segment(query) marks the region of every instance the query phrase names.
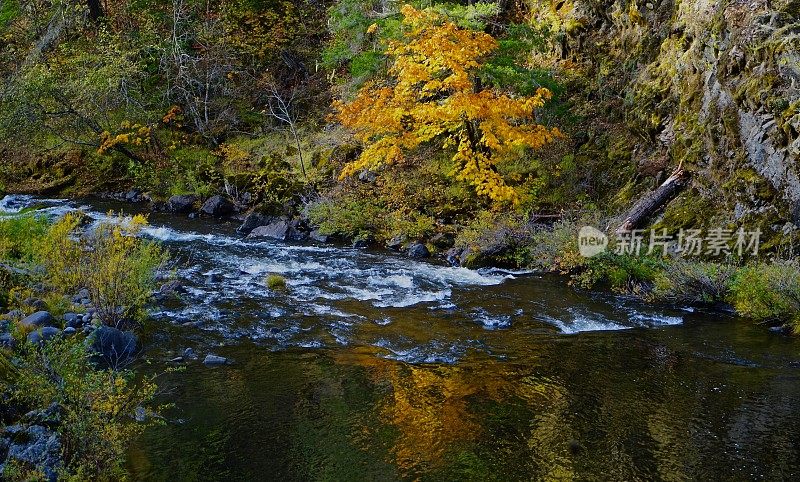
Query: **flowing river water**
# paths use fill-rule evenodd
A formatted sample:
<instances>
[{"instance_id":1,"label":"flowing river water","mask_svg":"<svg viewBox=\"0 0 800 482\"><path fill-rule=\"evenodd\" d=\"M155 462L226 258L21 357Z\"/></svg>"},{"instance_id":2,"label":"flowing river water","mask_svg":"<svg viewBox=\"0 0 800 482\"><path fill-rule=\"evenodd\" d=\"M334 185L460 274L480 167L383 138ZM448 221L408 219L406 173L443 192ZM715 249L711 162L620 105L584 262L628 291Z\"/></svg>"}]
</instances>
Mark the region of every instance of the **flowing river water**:
<instances>
[{"instance_id":1,"label":"flowing river water","mask_svg":"<svg viewBox=\"0 0 800 482\"><path fill-rule=\"evenodd\" d=\"M174 215L152 214L145 236L162 241L179 262L176 274L187 290L180 298L153 309L140 371L161 373L188 347L200 356L180 363L186 369L160 377L161 402L173 404L165 411L166 424L149 429L130 451L129 466L135 480L636 480L797 479L800 475L800 341L723 313L682 307L652 306L614 295L576 292L557 276L495 270L474 271L414 260L382 251L242 239L232 221L191 220ZM98 201L74 202L11 195L0 201L0 211L14 212L28 206L54 216L79 208L101 221L109 209L135 211L135 207ZM264 285L268 274L286 277L288 290L273 292ZM208 352L229 358L231 365L206 367L201 360Z\"/></svg>"}]
</instances>

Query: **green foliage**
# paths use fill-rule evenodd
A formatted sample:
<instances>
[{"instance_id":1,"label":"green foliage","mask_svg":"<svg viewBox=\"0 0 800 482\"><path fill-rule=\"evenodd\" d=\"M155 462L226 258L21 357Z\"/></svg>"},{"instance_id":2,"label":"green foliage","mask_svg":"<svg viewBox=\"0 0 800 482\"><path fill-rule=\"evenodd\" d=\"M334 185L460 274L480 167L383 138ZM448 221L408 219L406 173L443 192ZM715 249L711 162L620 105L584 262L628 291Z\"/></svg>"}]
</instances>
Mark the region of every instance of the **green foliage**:
<instances>
[{"instance_id":1,"label":"green foliage","mask_svg":"<svg viewBox=\"0 0 800 482\"><path fill-rule=\"evenodd\" d=\"M726 301L731 288L731 283L737 271L736 267L730 264L712 263L676 259L667 264L666 268L656 277L653 295L653 299L674 302L697 304L711 304Z\"/></svg>"},{"instance_id":2,"label":"green foliage","mask_svg":"<svg viewBox=\"0 0 800 482\"><path fill-rule=\"evenodd\" d=\"M45 234L49 223L45 217L32 215L23 215L0 220L0 260L31 261L35 255L37 244L37 240Z\"/></svg>"},{"instance_id":3,"label":"green foliage","mask_svg":"<svg viewBox=\"0 0 800 482\"><path fill-rule=\"evenodd\" d=\"M739 314L759 322L768 322L791 323L795 330L800 333L800 267L796 261L784 261L770 264L762 263L745 266L738 271L731 286L730 301Z\"/></svg>"},{"instance_id":4,"label":"green foliage","mask_svg":"<svg viewBox=\"0 0 800 482\"><path fill-rule=\"evenodd\" d=\"M285 290L287 286L286 280L283 276L276 274L269 274L265 280L265 284L269 289L274 291L279 290Z\"/></svg>"},{"instance_id":5,"label":"green foliage","mask_svg":"<svg viewBox=\"0 0 800 482\"><path fill-rule=\"evenodd\" d=\"M14 0L7 0L0 3L0 33L3 33L3 29L5 29L20 13L20 6L18 1Z\"/></svg>"},{"instance_id":6,"label":"green foliage","mask_svg":"<svg viewBox=\"0 0 800 482\"><path fill-rule=\"evenodd\" d=\"M114 221L100 223L93 232L77 237L76 231L80 223L80 216L70 214L55 223L39 243L38 259L46 271L46 282L56 293L69 294L82 287L88 289L92 301L102 321L109 326L121 327L125 324L142 317L142 310L153 290L156 270L164 265L167 259L166 253L159 245L136 237L147 222L141 215L130 218L118 218Z\"/></svg>"},{"instance_id":7,"label":"green foliage","mask_svg":"<svg viewBox=\"0 0 800 482\"><path fill-rule=\"evenodd\" d=\"M130 441L142 433L148 424L134 421L134 413L138 407L150 406L157 388L150 377L137 381L131 371L97 370L92 364L83 342L78 337L51 341L40 348L26 343L14 356L15 372L11 382L4 390L13 402L28 410L45 409L55 402L62 408L61 422L57 429L61 437L67 477L72 474L82 474L87 480L118 480L126 478L125 465L127 447Z\"/></svg>"},{"instance_id":8,"label":"green foliage","mask_svg":"<svg viewBox=\"0 0 800 482\"><path fill-rule=\"evenodd\" d=\"M309 217L313 225L318 226L321 233L330 235L337 234L353 239L364 239L376 233L384 224L384 219L387 213L385 209L377 203L376 199L354 196L348 196L335 200L327 199L313 205L309 208Z\"/></svg>"},{"instance_id":9,"label":"green foliage","mask_svg":"<svg viewBox=\"0 0 800 482\"><path fill-rule=\"evenodd\" d=\"M583 288L591 288L606 283L611 289L620 292L642 295L647 295L666 264L661 258L642 256L616 255L612 253L604 253L588 259L584 268L580 273L574 276L575 281Z\"/></svg>"},{"instance_id":10,"label":"green foliage","mask_svg":"<svg viewBox=\"0 0 800 482\"><path fill-rule=\"evenodd\" d=\"M348 64L350 75L355 78L364 78L378 73L386 58L382 52L389 41L399 39L402 33L402 26L399 9L403 2L393 5L389 5L372 0L338 0L328 11L328 23L332 38L322 53L323 65L331 70ZM484 30L488 19L501 13L498 3L480 2L469 5L462 5L454 3L432 3L419 0L406 2L417 8L431 7L432 10L460 27L476 30Z\"/></svg>"}]
</instances>

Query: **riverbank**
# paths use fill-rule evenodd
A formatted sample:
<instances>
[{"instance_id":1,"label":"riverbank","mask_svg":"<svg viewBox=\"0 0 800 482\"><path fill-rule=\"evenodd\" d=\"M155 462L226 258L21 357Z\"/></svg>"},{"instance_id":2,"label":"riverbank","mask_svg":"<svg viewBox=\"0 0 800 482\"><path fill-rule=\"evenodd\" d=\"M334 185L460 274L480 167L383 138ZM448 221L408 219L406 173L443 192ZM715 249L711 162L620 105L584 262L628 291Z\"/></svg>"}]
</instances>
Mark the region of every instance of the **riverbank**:
<instances>
[{"instance_id":1,"label":"riverbank","mask_svg":"<svg viewBox=\"0 0 800 482\"><path fill-rule=\"evenodd\" d=\"M740 389L761 400L753 413L770 414L775 395L753 380L769 380L777 373L792 376L795 338L777 336L723 312L681 304L644 303L631 297L567 288L564 277L495 269L474 270L407 258L383 249L247 238L236 232L242 221L226 217L189 218L188 214L152 212L143 237L161 242L177 260L172 287L178 289L153 306L143 357L149 362L135 366L141 374L157 374L172 366L183 370L160 377L158 403L176 405L163 413L165 423L153 426L135 440L126 465L136 478L151 479L166 474L183 481L199 473L251 475L257 473L294 477L362 473L412 475L497 471L492 460L506 460L506 470L544 471L555 466L589 475L613 460L624 473L651 473L649 468L607 457L604 447L614 439L590 437L579 420L593 420L589 393L627 394L647 402L635 417L608 417L599 424L628 433L636 432L663 394L653 387L683 387L696 395L721 380L739 379L714 406L718 415L737 410ZM558 458L537 465L490 456L490 433L515 446L520 427L537 427L552 438L547 451L525 443L527 451ZM142 211L143 205L93 200L40 203L30 198L25 204L52 215L83 210L96 218L111 210ZM724 460L736 467L751 467L703 436L696 439L703 453L715 447L714 462L690 473L729 473ZM578 419L560 419L553 433L532 414L557 413L565 398L580 412ZM711 412L703 418L718 436L728 428ZM284 277L286 288L272 290L265 283L270 274ZM622 445L643 459L669 462L661 456ZM207 353L226 358L228 363L212 366L202 364ZM690 403L678 389L671 401L672 410ZM658 379L657 385L631 383L631 370L643 379ZM749 438L757 453L768 448L763 438ZM564 385L556 380L573 378L584 373L583 383ZM609 399L607 407L628 403L627 396ZM669 433L686 429L670 421L664 428ZM269 446L273 457L255 457ZM464 466L464 455L482 463ZM363 460L356 469L343 461ZM328 473L314 462L325 459ZM363 432L361 423L378 430Z\"/></svg>"}]
</instances>

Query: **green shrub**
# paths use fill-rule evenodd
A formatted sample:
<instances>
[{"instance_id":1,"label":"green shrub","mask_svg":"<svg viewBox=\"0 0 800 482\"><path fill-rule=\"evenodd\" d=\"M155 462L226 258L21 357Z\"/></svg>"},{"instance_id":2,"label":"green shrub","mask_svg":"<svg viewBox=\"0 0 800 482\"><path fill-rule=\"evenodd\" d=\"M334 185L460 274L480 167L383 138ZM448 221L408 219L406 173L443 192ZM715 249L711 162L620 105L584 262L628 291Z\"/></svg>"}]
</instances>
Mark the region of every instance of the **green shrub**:
<instances>
[{"instance_id":1,"label":"green shrub","mask_svg":"<svg viewBox=\"0 0 800 482\"><path fill-rule=\"evenodd\" d=\"M19 261L31 261L36 251L37 241L46 233L49 223L45 217L32 215L29 214L0 220L0 260Z\"/></svg>"},{"instance_id":2,"label":"green shrub","mask_svg":"<svg viewBox=\"0 0 800 482\"><path fill-rule=\"evenodd\" d=\"M75 236L81 217L70 213L53 225L41 241L38 257L46 272L46 283L57 293L70 295L80 288L86 288L101 320L107 325L122 328L121 324L141 317L143 307L150 297L155 285L155 272L167 262L167 254L158 244L135 237L147 223L143 216L135 216L129 219L118 218L115 222L103 222L92 232L79 237Z\"/></svg>"},{"instance_id":3,"label":"green shrub","mask_svg":"<svg viewBox=\"0 0 800 482\"><path fill-rule=\"evenodd\" d=\"M586 288L592 288L605 283L615 291L640 295L645 295L649 293L657 278L665 267L665 263L662 259L644 256L617 255L609 252L587 259L584 270L573 277L579 286Z\"/></svg>"},{"instance_id":4,"label":"green shrub","mask_svg":"<svg viewBox=\"0 0 800 482\"><path fill-rule=\"evenodd\" d=\"M287 285L285 278L283 276L276 274L271 274L266 278L265 283L268 288L272 290L281 290L286 289Z\"/></svg>"},{"instance_id":5,"label":"green shrub","mask_svg":"<svg viewBox=\"0 0 800 482\"><path fill-rule=\"evenodd\" d=\"M782 261L769 264L762 263L745 266L738 271L733 281L729 298L731 303L739 314L759 322L770 322L791 323L796 332L800 332L800 267L796 261Z\"/></svg>"},{"instance_id":6,"label":"green shrub","mask_svg":"<svg viewBox=\"0 0 800 482\"><path fill-rule=\"evenodd\" d=\"M656 278L653 294L653 298L657 300L695 304L700 303L708 304L725 301L729 295L732 281L737 270L735 266L728 264L712 263L682 260L671 261Z\"/></svg>"},{"instance_id":7,"label":"green shrub","mask_svg":"<svg viewBox=\"0 0 800 482\"><path fill-rule=\"evenodd\" d=\"M350 239L363 239L378 232L386 224L385 219L388 213L374 198L353 196L348 195L341 198L324 200L313 205L309 209L309 217L313 225L318 226L320 232L329 235L338 234Z\"/></svg>"},{"instance_id":8,"label":"green shrub","mask_svg":"<svg viewBox=\"0 0 800 482\"><path fill-rule=\"evenodd\" d=\"M15 370L4 390L12 402L27 410L45 409L55 402L62 408L61 422L56 429L62 437L62 448L65 464L65 477L71 474L80 474L87 480L117 480L125 478L126 453L129 442L141 434L148 424L134 421L134 414L138 407L149 407L157 390L152 378L145 378L137 382L132 371L95 370L82 340L76 338L52 340L41 347L25 344L20 348L14 359ZM151 425L155 418L150 416Z\"/></svg>"}]
</instances>

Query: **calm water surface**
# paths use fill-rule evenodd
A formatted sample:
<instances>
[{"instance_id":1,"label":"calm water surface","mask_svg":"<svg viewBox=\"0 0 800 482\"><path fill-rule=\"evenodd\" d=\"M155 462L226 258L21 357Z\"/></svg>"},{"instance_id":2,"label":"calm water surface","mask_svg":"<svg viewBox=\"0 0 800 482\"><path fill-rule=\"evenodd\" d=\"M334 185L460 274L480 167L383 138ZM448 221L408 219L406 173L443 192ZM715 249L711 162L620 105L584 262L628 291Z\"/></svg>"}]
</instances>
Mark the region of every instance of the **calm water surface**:
<instances>
[{"instance_id":1,"label":"calm water surface","mask_svg":"<svg viewBox=\"0 0 800 482\"><path fill-rule=\"evenodd\" d=\"M188 289L180 298L155 309L142 371L161 372L189 346L202 357L211 352L234 360L230 366L211 368L196 360L183 363L186 370L161 377L162 402L175 404L165 413L167 424L150 430L131 448L129 466L136 480L654 480L797 480L800 476L800 341L716 312L677 307L653 307L620 297L575 292L559 278L528 273L473 271L414 261L385 253L311 245L245 241L234 233L234 223L203 223L166 215L153 215L146 236L163 241L181 262L177 274ZM74 203L10 196L0 202L0 211L13 211L29 204L55 216L80 207L100 221L107 210L132 207L98 202ZM288 291L276 294L264 287L264 278L273 272L287 277Z\"/></svg>"}]
</instances>

